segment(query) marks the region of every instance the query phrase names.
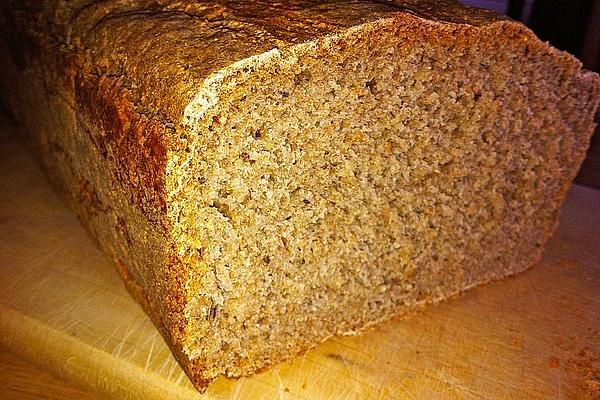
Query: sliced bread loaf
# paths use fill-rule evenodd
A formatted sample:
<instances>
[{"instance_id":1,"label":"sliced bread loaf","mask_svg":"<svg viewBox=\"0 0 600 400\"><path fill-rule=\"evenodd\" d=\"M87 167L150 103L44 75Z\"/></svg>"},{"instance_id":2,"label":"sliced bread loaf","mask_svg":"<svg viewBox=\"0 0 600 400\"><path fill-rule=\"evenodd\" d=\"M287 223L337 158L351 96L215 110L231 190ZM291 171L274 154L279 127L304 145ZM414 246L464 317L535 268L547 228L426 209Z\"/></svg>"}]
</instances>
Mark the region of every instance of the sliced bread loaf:
<instances>
[{"instance_id":1,"label":"sliced bread loaf","mask_svg":"<svg viewBox=\"0 0 600 400\"><path fill-rule=\"evenodd\" d=\"M209 1L28 1L2 2L3 101L30 133L51 178L108 255L113 258L133 295L144 306L199 391L219 376L237 377L252 374L303 351L335 334L348 334L426 303L434 303L468 288L524 270L536 262L555 227L560 206L587 148L600 95L599 75L583 71L578 60L541 42L525 26L485 11L464 7L452 1Z\"/></svg>"}]
</instances>

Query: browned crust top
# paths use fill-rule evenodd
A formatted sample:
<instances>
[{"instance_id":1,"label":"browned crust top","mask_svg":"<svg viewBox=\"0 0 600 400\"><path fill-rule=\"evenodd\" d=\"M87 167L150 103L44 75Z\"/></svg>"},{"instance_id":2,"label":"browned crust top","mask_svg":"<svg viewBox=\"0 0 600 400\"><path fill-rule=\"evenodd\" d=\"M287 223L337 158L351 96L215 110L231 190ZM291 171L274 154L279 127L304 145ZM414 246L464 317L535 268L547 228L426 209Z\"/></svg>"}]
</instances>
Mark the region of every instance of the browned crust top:
<instances>
[{"instance_id":1,"label":"browned crust top","mask_svg":"<svg viewBox=\"0 0 600 400\"><path fill-rule=\"evenodd\" d=\"M175 122L180 120L185 106L194 96L202 81L212 73L236 61L276 48L290 46L344 30L353 26L402 13L408 13L434 21L482 25L504 18L490 12L463 6L452 0L378 0L362 1L350 0L338 1L292 0L288 2L220 0L214 1L120 0L111 2L83 0L41 2L30 0L14 6L27 18L32 30L52 33L52 39L82 55L90 72L98 76L119 77L127 81L137 100L153 112Z\"/></svg>"}]
</instances>

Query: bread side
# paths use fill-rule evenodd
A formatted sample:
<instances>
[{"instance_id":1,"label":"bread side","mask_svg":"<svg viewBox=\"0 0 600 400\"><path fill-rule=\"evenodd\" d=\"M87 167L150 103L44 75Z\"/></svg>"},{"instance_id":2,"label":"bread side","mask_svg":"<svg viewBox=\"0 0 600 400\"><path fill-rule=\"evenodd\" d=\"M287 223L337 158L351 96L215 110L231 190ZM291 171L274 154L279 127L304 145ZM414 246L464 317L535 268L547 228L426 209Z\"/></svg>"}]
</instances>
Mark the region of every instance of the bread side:
<instances>
[{"instance_id":1,"label":"bread side","mask_svg":"<svg viewBox=\"0 0 600 400\"><path fill-rule=\"evenodd\" d=\"M600 90L598 75L582 71L578 61L541 43L523 26L452 2L290 2L285 5L255 2L162 3L121 1L108 4L21 3L3 6L9 32L3 51L13 61L3 72L18 83L3 89L13 111L35 136L51 176L104 249L114 258L132 293L145 306L195 385L202 391L214 377L248 375L291 356L335 334L347 334L425 303L438 301L471 286L518 272L536 262L556 223L558 210L587 147Z\"/></svg>"}]
</instances>

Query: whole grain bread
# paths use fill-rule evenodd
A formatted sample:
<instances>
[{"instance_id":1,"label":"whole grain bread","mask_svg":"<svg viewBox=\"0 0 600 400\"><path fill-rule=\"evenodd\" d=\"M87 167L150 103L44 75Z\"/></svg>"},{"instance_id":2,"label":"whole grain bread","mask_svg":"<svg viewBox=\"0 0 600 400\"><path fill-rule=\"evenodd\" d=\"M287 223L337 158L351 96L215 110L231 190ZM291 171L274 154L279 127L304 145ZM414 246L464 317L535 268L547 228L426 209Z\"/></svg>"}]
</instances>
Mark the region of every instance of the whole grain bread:
<instances>
[{"instance_id":1,"label":"whole grain bread","mask_svg":"<svg viewBox=\"0 0 600 400\"><path fill-rule=\"evenodd\" d=\"M218 376L237 377L254 373L301 352L331 336L351 333L424 304L436 302L468 288L522 271L536 262L554 229L564 196L583 158L594 125L593 116L600 97L600 79L571 56L542 43L525 26L488 12L444 0L352 1L152 1L2 1L2 99L27 130L51 178L106 253L113 258L133 296L143 305L196 387L202 391Z\"/></svg>"}]
</instances>

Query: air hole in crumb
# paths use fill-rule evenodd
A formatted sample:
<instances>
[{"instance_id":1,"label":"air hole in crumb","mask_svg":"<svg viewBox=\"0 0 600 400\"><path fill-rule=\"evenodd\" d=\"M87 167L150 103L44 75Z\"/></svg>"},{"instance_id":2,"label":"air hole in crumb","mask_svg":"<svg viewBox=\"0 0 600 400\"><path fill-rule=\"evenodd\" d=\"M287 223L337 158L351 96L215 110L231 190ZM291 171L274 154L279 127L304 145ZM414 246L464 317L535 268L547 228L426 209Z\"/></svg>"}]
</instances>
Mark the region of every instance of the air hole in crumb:
<instances>
[{"instance_id":1,"label":"air hole in crumb","mask_svg":"<svg viewBox=\"0 0 600 400\"><path fill-rule=\"evenodd\" d=\"M227 219L231 220L231 217L230 210L228 205L223 203L214 203L209 206L210 207L216 209L221 215Z\"/></svg>"},{"instance_id":2,"label":"air hole in crumb","mask_svg":"<svg viewBox=\"0 0 600 400\"><path fill-rule=\"evenodd\" d=\"M298 74L294 76L294 83L297 87L298 86L302 85L310 81L312 77L310 72L308 71L303 71Z\"/></svg>"},{"instance_id":3,"label":"air hole in crumb","mask_svg":"<svg viewBox=\"0 0 600 400\"><path fill-rule=\"evenodd\" d=\"M252 137L257 140L262 138L263 137L263 133L262 133L261 129L257 129L253 131L252 132Z\"/></svg>"},{"instance_id":4,"label":"air hole in crumb","mask_svg":"<svg viewBox=\"0 0 600 400\"><path fill-rule=\"evenodd\" d=\"M240 158L245 162L249 162L247 163L253 164L257 161L252 159L251 159L249 154L245 152L243 152L240 154Z\"/></svg>"},{"instance_id":5,"label":"air hole in crumb","mask_svg":"<svg viewBox=\"0 0 600 400\"><path fill-rule=\"evenodd\" d=\"M210 320L214 320L216 319L217 311L217 307L215 305L211 305L209 309L209 316Z\"/></svg>"},{"instance_id":6,"label":"air hole in crumb","mask_svg":"<svg viewBox=\"0 0 600 400\"><path fill-rule=\"evenodd\" d=\"M270 264L271 260L269 256L267 255L266 254L263 258L263 262L266 264Z\"/></svg>"},{"instance_id":7,"label":"air hole in crumb","mask_svg":"<svg viewBox=\"0 0 600 400\"><path fill-rule=\"evenodd\" d=\"M486 131L487 132L483 132L481 137L483 142L484 142L488 144L492 144L494 142L493 133Z\"/></svg>"},{"instance_id":8,"label":"air hole in crumb","mask_svg":"<svg viewBox=\"0 0 600 400\"><path fill-rule=\"evenodd\" d=\"M477 93L474 94L474 100L477 101L482 97L482 94L477 92Z\"/></svg>"},{"instance_id":9,"label":"air hole in crumb","mask_svg":"<svg viewBox=\"0 0 600 400\"><path fill-rule=\"evenodd\" d=\"M368 89L371 94L375 94L376 90L376 82L375 78L373 78L365 83L365 87Z\"/></svg>"}]
</instances>

